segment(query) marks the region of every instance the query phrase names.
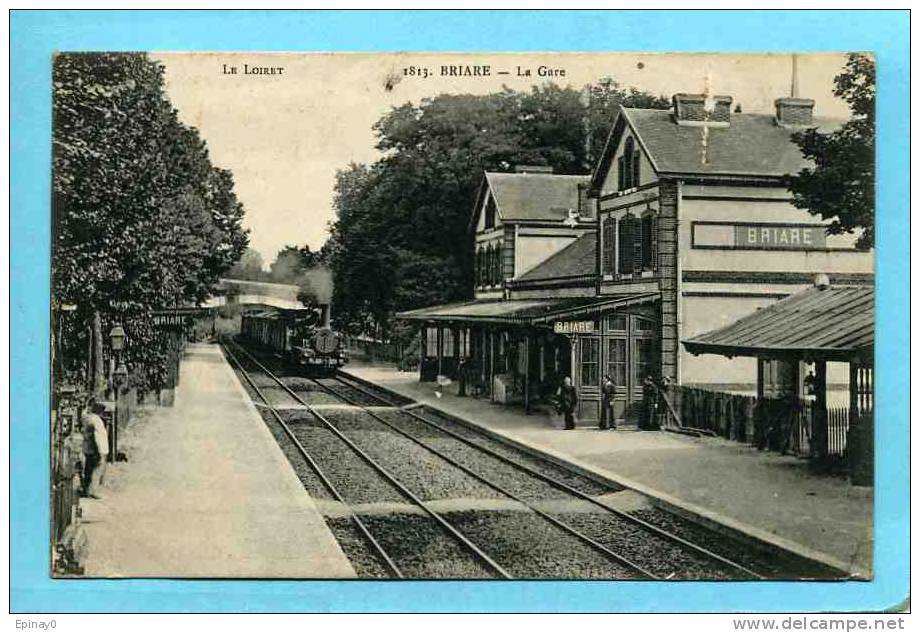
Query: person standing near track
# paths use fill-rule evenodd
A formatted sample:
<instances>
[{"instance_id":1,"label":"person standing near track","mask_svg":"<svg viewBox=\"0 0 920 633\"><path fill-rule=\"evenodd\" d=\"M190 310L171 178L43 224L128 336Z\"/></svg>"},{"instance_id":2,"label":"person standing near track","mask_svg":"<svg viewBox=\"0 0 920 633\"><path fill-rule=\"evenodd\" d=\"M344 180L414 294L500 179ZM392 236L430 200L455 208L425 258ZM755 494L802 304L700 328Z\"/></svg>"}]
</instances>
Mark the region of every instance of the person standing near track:
<instances>
[{"instance_id":1,"label":"person standing near track","mask_svg":"<svg viewBox=\"0 0 920 633\"><path fill-rule=\"evenodd\" d=\"M601 414L599 424L599 430L608 430L606 429L616 430L616 426L613 409L613 403L615 396L615 385L609 374L605 374L602 382L601 391Z\"/></svg>"},{"instance_id":2,"label":"person standing near track","mask_svg":"<svg viewBox=\"0 0 920 633\"><path fill-rule=\"evenodd\" d=\"M558 393L558 402L557 407L560 413L564 414L565 426L565 430L572 430L575 428L574 413L578 401L577 392L572 383L571 377L566 376L563 381Z\"/></svg>"}]
</instances>

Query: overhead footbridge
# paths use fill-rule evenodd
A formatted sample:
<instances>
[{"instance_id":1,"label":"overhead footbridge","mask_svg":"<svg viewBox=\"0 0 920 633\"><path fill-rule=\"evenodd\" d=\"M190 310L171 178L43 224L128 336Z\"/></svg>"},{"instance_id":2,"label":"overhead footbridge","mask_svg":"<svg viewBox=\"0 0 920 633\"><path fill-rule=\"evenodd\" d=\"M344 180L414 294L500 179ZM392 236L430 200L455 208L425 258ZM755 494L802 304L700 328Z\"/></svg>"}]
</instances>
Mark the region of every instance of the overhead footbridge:
<instances>
[{"instance_id":1,"label":"overhead footbridge","mask_svg":"<svg viewBox=\"0 0 920 633\"><path fill-rule=\"evenodd\" d=\"M236 279L222 278L218 283L215 293L204 303L202 307L218 307L228 305L257 305L268 306L281 309L297 309L305 307L303 303L297 299L299 289L298 285L270 283Z\"/></svg>"}]
</instances>

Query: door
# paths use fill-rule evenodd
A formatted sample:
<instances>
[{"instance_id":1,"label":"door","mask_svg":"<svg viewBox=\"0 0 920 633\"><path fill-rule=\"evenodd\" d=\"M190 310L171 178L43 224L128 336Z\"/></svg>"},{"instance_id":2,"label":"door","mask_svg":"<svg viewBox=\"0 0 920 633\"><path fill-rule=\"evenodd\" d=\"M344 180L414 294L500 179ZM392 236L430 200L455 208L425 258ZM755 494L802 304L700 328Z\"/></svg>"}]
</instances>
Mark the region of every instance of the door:
<instances>
[{"instance_id":1,"label":"door","mask_svg":"<svg viewBox=\"0 0 920 633\"><path fill-rule=\"evenodd\" d=\"M658 377L660 373L658 350L658 339L659 335L657 322L643 316L627 314L614 314L605 318L604 347L604 373L610 376L615 386L615 395L613 405L613 416L617 424L633 425L638 423L643 399L643 385L647 376Z\"/></svg>"},{"instance_id":2,"label":"door","mask_svg":"<svg viewBox=\"0 0 920 633\"><path fill-rule=\"evenodd\" d=\"M595 422L599 419L600 405L601 338L597 336L581 336L577 339L578 349L577 386L579 395L578 412L577 412L579 420L587 422Z\"/></svg>"}]
</instances>

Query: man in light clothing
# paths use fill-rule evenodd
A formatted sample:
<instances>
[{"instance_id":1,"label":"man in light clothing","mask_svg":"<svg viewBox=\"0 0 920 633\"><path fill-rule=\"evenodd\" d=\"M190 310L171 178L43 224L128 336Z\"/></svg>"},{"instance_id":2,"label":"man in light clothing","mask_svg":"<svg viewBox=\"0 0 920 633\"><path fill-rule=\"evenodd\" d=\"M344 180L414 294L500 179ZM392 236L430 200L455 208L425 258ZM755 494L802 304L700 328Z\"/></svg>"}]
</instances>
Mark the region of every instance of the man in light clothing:
<instances>
[{"instance_id":1,"label":"man in light clothing","mask_svg":"<svg viewBox=\"0 0 920 633\"><path fill-rule=\"evenodd\" d=\"M104 411L104 406L92 401L89 411L81 417L83 441L84 465L82 483L84 496L98 498L96 492L104 477L109 449L107 432L103 421L99 414Z\"/></svg>"}]
</instances>

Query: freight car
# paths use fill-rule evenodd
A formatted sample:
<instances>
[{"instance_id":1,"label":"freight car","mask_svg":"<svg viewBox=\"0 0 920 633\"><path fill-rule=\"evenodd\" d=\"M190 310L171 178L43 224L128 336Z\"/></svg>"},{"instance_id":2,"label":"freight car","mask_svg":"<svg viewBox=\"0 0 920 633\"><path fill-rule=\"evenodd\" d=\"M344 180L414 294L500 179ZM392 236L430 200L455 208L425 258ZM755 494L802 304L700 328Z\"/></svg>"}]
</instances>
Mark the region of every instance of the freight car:
<instances>
[{"instance_id":1,"label":"freight car","mask_svg":"<svg viewBox=\"0 0 920 633\"><path fill-rule=\"evenodd\" d=\"M330 374L348 362L341 334L331 329L329 306L324 304L314 308L294 309L276 309L243 313L241 321L241 338L250 343L270 350L288 362L303 367L313 374Z\"/></svg>"}]
</instances>

